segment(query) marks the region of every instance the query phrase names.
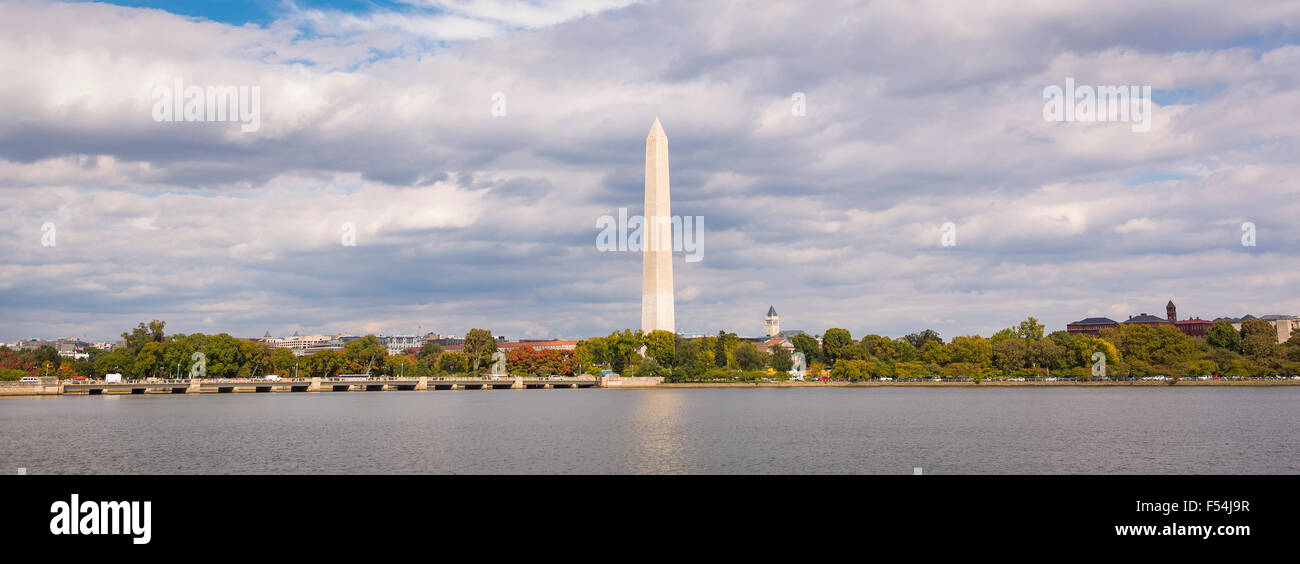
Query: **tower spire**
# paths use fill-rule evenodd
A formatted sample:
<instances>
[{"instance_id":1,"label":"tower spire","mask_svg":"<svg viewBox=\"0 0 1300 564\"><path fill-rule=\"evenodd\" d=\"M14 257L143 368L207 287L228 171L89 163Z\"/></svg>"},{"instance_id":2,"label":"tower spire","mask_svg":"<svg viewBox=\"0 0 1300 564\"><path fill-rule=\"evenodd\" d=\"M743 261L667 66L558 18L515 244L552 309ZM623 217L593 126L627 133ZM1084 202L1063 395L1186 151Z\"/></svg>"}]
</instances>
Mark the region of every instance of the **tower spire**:
<instances>
[{"instance_id":1,"label":"tower spire","mask_svg":"<svg viewBox=\"0 0 1300 564\"><path fill-rule=\"evenodd\" d=\"M645 192L642 309L642 330L648 332L656 330L675 331L673 279L671 258L672 244L668 151L667 137L657 116L652 124L646 140Z\"/></svg>"}]
</instances>

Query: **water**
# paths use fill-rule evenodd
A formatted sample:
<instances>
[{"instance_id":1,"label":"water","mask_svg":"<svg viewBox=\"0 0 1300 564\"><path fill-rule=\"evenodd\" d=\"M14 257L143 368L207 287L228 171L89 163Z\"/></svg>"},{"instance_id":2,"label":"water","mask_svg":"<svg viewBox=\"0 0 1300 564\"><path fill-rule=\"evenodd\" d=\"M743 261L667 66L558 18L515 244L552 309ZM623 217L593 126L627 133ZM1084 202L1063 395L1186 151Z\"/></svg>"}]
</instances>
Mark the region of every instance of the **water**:
<instances>
[{"instance_id":1,"label":"water","mask_svg":"<svg viewBox=\"0 0 1300 564\"><path fill-rule=\"evenodd\" d=\"M918 466L927 474L959 473L998 474L1121 473L1300 474L1300 387L1180 388L938 388L531 390L91 396L0 398L0 468L4 472L102 474L251 473L513 473L686 473L909 474Z\"/></svg>"}]
</instances>

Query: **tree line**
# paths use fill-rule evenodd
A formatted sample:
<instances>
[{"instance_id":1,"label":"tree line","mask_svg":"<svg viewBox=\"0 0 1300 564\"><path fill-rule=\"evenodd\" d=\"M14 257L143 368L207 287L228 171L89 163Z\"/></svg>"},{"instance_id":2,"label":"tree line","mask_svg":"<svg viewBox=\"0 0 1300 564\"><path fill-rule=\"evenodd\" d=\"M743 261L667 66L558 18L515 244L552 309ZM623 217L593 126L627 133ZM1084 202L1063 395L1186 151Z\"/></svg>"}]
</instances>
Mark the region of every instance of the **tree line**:
<instances>
[{"instance_id":1,"label":"tree line","mask_svg":"<svg viewBox=\"0 0 1300 564\"><path fill-rule=\"evenodd\" d=\"M1067 377L1084 379L1095 377L1096 353L1104 354L1107 377L1167 376L1177 378L1217 374L1240 377L1300 374L1300 331L1279 345L1272 323L1257 319L1246 320L1239 331L1225 321L1215 322L1204 337L1189 337L1173 326L1125 324L1103 330L1099 336L1073 335L1063 330L1044 335L1044 326L1031 316L1016 326L1001 330L986 338L978 335L957 336L947 342L935 331L929 329L897 338L869 334L855 340L846 328L828 328L819 340L803 333L789 338L795 352L804 354L808 373L846 379L943 377L973 379ZM190 378L194 353L202 352L205 362L204 378L247 378L276 374L285 377L328 377L346 373L419 377L488 373L499 346L489 330L476 328L467 333L462 351L446 351L436 343L426 343L420 348L392 356L373 334L346 342L342 351L321 351L300 358L287 349L225 334L165 334L165 321L153 320L121 334L125 345L111 351L89 350L89 359L61 358L52 346L19 351L0 346L0 379L15 380L23 376L97 377L116 372L131 378ZM729 332L691 339L665 331L641 332L627 329L579 341L573 351L514 348L505 354L506 369L511 375L532 376L599 374L605 370L638 376L662 377L669 381L784 379L794 364L792 352L778 346L767 352Z\"/></svg>"},{"instance_id":2,"label":"tree line","mask_svg":"<svg viewBox=\"0 0 1300 564\"><path fill-rule=\"evenodd\" d=\"M1300 374L1300 331L1279 345L1272 324L1259 319L1246 320L1239 331L1226 321L1217 321L1204 337L1190 337L1172 325L1153 326L1128 323L1104 330L1097 336L1056 331L1045 335L1045 326L1032 317L987 337L976 335L957 336L946 342L938 332L929 329L898 338L869 334L856 340L846 328L828 328L820 340L802 333L789 338L794 350L805 357L809 374L846 379L888 378L907 379L927 377L982 379L1063 377L1085 379L1100 377L1098 352L1104 355L1104 376L1129 378L1161 375L1173 378L1219 375L1241 377ZM605 368L621 373L663 377L668 381L785 379L793 363L791 352L779 346L766 353L732 333L690 339L664 331L644 332L625 330L579 342L575 352L581 370L594 374Z\"/></svg>"}]
</instances>

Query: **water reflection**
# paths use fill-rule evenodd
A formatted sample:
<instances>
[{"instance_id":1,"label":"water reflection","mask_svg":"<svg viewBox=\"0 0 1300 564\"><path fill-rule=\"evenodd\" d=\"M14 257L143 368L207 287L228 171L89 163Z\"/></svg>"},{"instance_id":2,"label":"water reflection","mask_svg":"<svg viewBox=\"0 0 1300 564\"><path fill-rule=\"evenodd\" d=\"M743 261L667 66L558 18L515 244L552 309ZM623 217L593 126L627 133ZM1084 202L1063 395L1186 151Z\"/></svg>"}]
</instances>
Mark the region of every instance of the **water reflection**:
<instances>
[{"instance_id":1,"label":"water reflection","mask_svg":"<svg viewBox=\"0 0 1300 564\"><path fill-rule=\"evenodd\" d=\"M689 399L687 395L668 390L631 391L636 395L632 405L630 425L629 462L628 472L643 474L683 474L688 471L684 455L687 448L688 440L685 429L684 403ZM625 391L610 391L616 393Z\"/></svg>"}]
</instances>

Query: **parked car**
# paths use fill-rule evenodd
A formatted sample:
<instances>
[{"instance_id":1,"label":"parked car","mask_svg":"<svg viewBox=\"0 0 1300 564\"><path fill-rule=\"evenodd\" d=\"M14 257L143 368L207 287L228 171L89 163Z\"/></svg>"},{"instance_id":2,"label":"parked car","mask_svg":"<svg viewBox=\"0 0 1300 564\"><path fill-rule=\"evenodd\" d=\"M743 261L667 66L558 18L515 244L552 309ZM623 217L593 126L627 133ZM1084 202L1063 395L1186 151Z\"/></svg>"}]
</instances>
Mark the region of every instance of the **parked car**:
<instances>
[{"instance_id":1,"label":"parked car","mask_svg":"<svg viewBox=\"0 0 1300 564\"><path fill-rule=\"evenodd\" d=\"M40 378L35 377L27 376L20 378L19 382L24 383L38 383Z\"/></svg>"}]
</instances>

